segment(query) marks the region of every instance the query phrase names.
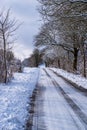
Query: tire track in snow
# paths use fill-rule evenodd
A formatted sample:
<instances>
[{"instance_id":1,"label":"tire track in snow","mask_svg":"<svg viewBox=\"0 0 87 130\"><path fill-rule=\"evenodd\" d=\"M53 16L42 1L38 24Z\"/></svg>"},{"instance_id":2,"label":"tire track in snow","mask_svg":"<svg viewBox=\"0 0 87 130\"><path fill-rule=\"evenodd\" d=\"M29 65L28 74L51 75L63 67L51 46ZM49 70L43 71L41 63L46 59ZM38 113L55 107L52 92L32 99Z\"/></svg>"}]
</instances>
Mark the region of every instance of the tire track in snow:
<instances>
[{"instance_id":1,"label":"tire track in snow","mask_svg":"<svg viewBox=\"0 0 87 130\"><path fill-rule=\"evenodd\" d=\"M48 85L50 86L51 85L54 91L54 88L56 93L54 93L54 95L57 94L58 95L56 99L56 100L57 105L55 105L56 106L55 108L57 108L58 105L59 107L58 106L58 111L56 113L54 112L56 114L54 118L58 116L57 115L59 116L59 120L58 123L60 122L62 125L58 124L58 127L57 125L58 129L57 130L59 129L62 130L66 129L67 130L71 130L73 126L73 129L78 130L83 130L84 129L85 130L84 127L81 122L71 108L72 107L69 107L65 99L62 95L61 92L57 86L58 92L57 91L55 86L55 82L49 77L50 76L49 73L44 72L48 75L48 81L48 82L52 83ZM51 107L54 106L54 105L55 103L54 101L52 105L51 106ZM60 102L60 99L61 97L61 101L64 101L62 102ZM53 110L53 108L51 112L55 111ZM68 123L70 125L68 128ZM69 120L67 120L68 117ZM72 123L69 122L73 121L72 122ZM53 124L52 121L51 123ZM55 125L54 128L55 130ZM57 100L58 98L58 102ZM67 129L66 128L67 125ZM71 125L71 129L70 127ZM50 130L49 128L48 130ZM51 116L52 118L52 115Z\"/></svg>"},{"instance_id":2,"label":"tire track in snow","mask_svg":"<svg viewBox=\"0 0 87 130\"><path fill-rule=\"evenodd\" d=\"M43 100L42 93L45 91L44 88L42 88L39 84L38 82L38 87L37 85L38 90L35 103L35 111L33 117L33 123L32 130L46 130L45 122L43 116L44 118L43 105Z\"/></svg>"},{"instance_id":3,"label":"tire track in snow","mask_svg":"<svg viewBox=\"0 0 87 130\"><path fill-rule=\"evenodd\" d=\"M83 86L79 86L75 83L74 83L71 81L60 75L58 73L51 69L48 70L50 70L59 77L60 77L64 80L69 84L72 85L73 88L81 92L83 93L81 94L85 94L83 95L87 97L87 89L82 87Z\"/></svg>"},{"instance_id":4,"label":"tire track in snow","mask_svg":"<svg viewBox=\"0 0 87 130\"><path fill-rule=\"evenodd\" d=\"M58 80L55 79L57 82L58 83L69 96L77 105L78 107L79 105L79 107L86 116L87 114L87 91L86 93L83 89L82 91L76 87L74 87L73 83L68 82L67 80L59 76L58 76L57 72L53 73L55 72L51 70L53 69L48 69L52 71L49 72L52 72L55 78L56 75L59 77ZM61 80L61 82L58 82L59 81Z\"/></svg>"},{"instance_id":5,"label":"tire track in snow","mask_svg":"<svg viewBox=\"0 0 87 130\"><path fill-rule=\"evenodd\" d=\"M38 73L37 80L35 84L36 84L31 96L29 98L29 105L27 109L28 111L28 117L26 121L25 128L25 130L32 130L33 124L33 118L35 110L34 111L35 106L35 102L38 89L38 84L39 72Z\"/></svg>"},{"instance_id":6,"label":"tire track in snow","mask_svg":"<svg viewBox=\"0 0 87 130\"><path fill-rule=\"evenodd\" d=\"M82 111L79 107L67 94L63 89L56 81L46 70L47 69L43 69L46 73L49 78L51 78L52 81L57 91L61 90L60 91L61 93L67 102L74 112L84 124L86 129L87 129L87 117Z\"/></svg>"},{"instance_id":7,"label":"tire track in snow","mask_svg":"<svg viewBox=\"0 0 87 130\"><path fill-rule=\"evenodd\" d=\"M41 92L44 90L41 90L41 86L39 84L39 80L40 72L38 72L37 83L36 81L35 89L34 89L31 97L29 97L30 99L29 108L28 112L29 110L29 117L26 123L26 127L25 130L46 130L46 125L45 127L44 119L42 118L44 114L43 111L43 107L42 96Z\"/></svg>"}]
</instances>

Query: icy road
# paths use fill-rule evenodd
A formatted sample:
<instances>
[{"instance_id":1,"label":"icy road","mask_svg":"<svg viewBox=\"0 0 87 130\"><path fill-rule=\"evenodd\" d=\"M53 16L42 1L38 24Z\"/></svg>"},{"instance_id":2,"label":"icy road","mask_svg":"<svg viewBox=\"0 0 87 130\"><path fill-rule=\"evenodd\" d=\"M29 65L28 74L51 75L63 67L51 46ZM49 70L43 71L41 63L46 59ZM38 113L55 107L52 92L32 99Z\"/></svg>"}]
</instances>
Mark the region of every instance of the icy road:
<instances>
[{"instance_id":1,"label":"icy road","mask_svg":"<svg viewBox=\"0 0 87 130\"><path fill-rule=\"evenodd\" d=\"M51 70L45 68L40 70L40 74L38 84L38 92L35 104L35 112L33 116L33 123L32 130L87 130L87 93L77 89L69 83L60 77L58 75Z\"/></svg>"}]
</instances>

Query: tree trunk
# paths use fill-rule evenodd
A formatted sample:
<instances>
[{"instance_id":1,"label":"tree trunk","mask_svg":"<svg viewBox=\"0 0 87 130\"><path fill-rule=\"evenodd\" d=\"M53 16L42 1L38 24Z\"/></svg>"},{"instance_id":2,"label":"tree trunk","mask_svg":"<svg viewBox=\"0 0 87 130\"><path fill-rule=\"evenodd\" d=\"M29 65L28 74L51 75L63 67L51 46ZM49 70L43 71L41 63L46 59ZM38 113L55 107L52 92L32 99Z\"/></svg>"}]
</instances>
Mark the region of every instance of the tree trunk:
<instances>
[{"instance_id":1,"label":"tree trunk","mask_svg":"<svg viewBox=\"0 0 87 130\"><path fill-rule=\"evenodd\" d=\"M74 57L73 66L73 70L76 71L77 71L77 65L78 53L78 49L76 48L74 48Z\"/></svg>"},{"instance_id":2,"label":"tree trunk","mask_svg":"<svg viewBox=\"0 0 87 130\"><path fill-rule=\"evenodd\" d=\"M5 74L4 79L4 83L7 83L7 68L6 55L6 42L4 33L3 31L3 36L4 48L4 68Z\"/></svg>"},{"instance_id":3,"label":"tree trunk","mask_svg":"<svg viewBox=\"0 0 87 130\"><path fill-rule=\"evenodd\" d=\"M84 52L83 56L84 62L84 77L86 77L86 58L85 49Z\"/></svg>"},{"instance_id":4,"label":"tree trunk","mask_svg":"<svg viewBox=\"0 0 87 130\"><path fill-rule=\"evenodd\" d=\"M6 63L6 57L4 57L4 69L5 69L5 77L4 77L4 83L7 83L7 63ZM5 52L4 52L5 53ZM5 54L4 54L5 55Z\"/></svg>"},{"instance_id":5,"label":"tree trunk","mask_svg":"<svg viewBox=\"0 0 87 130\"><path fill-rule=\"evenodd\" d=\"M58 58L57 62L58 60L58 66L60 69L60 60Z\"/></svg>"},{"instance_id":6,"label":"tree trunk","mask_svg":"<svg viewBox=\"0 0 87 130\"><path fill-rule=\"evenodd\" d=\"M35 55L36 67L38 67L39 61L39 55L37 54Z\"/></svg>"}]
</instances>

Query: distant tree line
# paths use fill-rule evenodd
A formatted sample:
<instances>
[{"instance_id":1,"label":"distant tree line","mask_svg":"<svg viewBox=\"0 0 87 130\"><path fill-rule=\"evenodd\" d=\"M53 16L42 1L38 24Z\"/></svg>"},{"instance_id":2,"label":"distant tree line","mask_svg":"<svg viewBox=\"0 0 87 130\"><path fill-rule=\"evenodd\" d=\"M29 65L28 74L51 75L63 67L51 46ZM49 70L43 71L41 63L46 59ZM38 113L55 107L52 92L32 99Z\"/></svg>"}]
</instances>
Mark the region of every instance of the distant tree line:
<instances>
[{"instance_id":1,"label":"distant tree line","mask_svg":"<svg viewBox=\"0 0 87 130\"><path fill-rule=\"evenodd\" d=\"M38 49L42 46L46 46L46 49L43 51L45 52L42 57L47 66L52 66L64 69L71 72L78 73L76 72L83 74L85 78L87 74L87 1L81 0L38 0L40 4L40 6L38 10L42 17L43 23L43 24L41 27L39 32L34 39L35 45Z\"/></svg>"},{"instance_id":2,"label":"distant tree line","mask_svg":"<svg viewBox=\"0 0 87 130\"><path fill-rule=\"evenodd\" d=\"M42 58L38 49L34 49L34 50L30 57L25 59L24 60L22 63L23 66L30 67L38 67L42 60Z\"/></svg>"}]
</instances>

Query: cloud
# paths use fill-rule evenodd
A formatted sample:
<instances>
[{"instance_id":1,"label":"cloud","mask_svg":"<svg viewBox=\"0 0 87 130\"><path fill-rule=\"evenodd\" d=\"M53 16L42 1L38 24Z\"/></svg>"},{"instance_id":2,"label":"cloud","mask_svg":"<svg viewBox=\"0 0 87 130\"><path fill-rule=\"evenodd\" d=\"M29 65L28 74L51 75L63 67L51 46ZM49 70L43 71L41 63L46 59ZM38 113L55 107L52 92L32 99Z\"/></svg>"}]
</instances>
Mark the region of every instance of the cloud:
<instances>
[{"instance_id":1,"label":"cloud","mask_svg":"<svg viewBox=\"0 0 87 130\"><path fill-rule=\"evenodd\" d=\"M19 44L18 46L18 43L15 43L13 50L13 51L15 55L15 58L16 56L19 60L20 58L22 62L24 60L22 59L29 57L32 53L32 47L28 48L23 44Z\"/></svg>"},{"instance_id":2,"label":"cloud","mask_svg":"<svg viewBox=\"0 0 87 130\"><path fill-rule=\"evenodd\" d=\"M16 17L19 21L19 22L23 22L23 24L19 29L17 32L17 36L19 37L18 44L16 43L18 47L17 48L19 49L13 49L16 51L14 51L16 55L18 54L20 58L25 56L25 57L29 56L34 47L33 44L33 39L34 35L36 35L38 31L39 26L40 28L39 18L40 20L39 15L36 9L38 5L37 0L0 0L0 3L2 3L0 6L1 9L4 8L6 9L11 8L12 16ZM19 51L20 50L22 51Z\"/></svg>"}]
</instances>

